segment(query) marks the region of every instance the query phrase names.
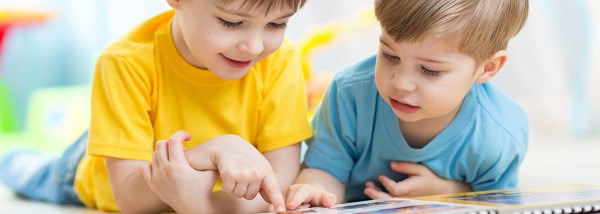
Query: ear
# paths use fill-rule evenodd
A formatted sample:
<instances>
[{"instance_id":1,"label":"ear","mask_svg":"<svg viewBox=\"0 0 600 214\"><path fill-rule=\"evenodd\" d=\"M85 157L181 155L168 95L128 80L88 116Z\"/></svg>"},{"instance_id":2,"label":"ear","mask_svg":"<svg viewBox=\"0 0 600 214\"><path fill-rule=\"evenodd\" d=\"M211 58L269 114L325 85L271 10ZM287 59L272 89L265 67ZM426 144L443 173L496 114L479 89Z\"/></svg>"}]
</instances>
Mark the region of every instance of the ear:
<instances>
[{"instance_id":1,"label":"ear","mask_svg":"<svg viewBox=\"0 0 600 214\"><path fill-rule=\"evenodd\" d=\"M505 63L507 59L507 52L504 50L500 50L484 61L482 65L483 65L483 70L479 75L476 80L476 82L481 83L487 82L491 79L498 73Z\"/></svg>"},{"instance_id":2,"label":"ear","mask_svg":"<svg viewBox=\"0 0 600 214\"><path fill-rule=\"evenodd\" d=\"M167 0L167 2L172 8L177 10L180 9L180 4L181 4L180 0Z\"/></svg>"}]
</instances>

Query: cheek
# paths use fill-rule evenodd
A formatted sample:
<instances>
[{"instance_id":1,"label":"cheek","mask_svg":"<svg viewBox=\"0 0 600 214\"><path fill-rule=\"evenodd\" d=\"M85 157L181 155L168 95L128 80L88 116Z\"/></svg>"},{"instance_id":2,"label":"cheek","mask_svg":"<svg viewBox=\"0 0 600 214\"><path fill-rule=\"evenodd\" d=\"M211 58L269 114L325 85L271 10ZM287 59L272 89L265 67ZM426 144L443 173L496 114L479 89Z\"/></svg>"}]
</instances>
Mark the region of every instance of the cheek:
<instances>
[{"instance_id":1,"label":"cheek","mask_svg":"<svg viewBox=\"0 0 600 214\"><path fill-rule=\"evenodd\" d=\"M424 101L425 99L432 112L435 112L440 114L444 114L460 105L465 96L466 92L462 86L453 85L451 86L427 87L420 89L427 91L422 91L421 95Z\"/></svg>"},{"instance_id":2,"label":"cheek","mask_svg":"<svg viewBox=\"0 0 600 214\"><path fill-rule=\"evenodd\" d=\"M264 39L264 50L262 54L261 55L265 56L265 57L276 51L281 45L284 39L284 31L280 31L282 32L267 33L267 35Z\"/></svg>"},{"instance_id":3,"label":"cheek","mask_svg":"<svg viewBox=\"0 0 600 214\"><path fill-rule=\"evenodd\" d=\"M375 73L375 81L377 89L381 95L385 98L387 95L385 88L387 88L387 86L389 78L384 69L386 68L384 68L378 67L376 64Z\"/></svg>"}]
</instances>

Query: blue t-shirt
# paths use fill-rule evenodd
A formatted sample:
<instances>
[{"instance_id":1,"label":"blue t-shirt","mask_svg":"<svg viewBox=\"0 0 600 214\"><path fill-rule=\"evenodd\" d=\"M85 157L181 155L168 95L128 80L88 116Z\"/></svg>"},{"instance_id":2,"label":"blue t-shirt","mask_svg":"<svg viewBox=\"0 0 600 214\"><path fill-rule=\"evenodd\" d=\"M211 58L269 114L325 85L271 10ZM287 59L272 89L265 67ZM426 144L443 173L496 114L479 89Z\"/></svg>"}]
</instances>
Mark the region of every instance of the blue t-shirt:
<instances>
[{"instance_id":1,"label":"blue t-shirt","mask_svg":"<svg viewBox=\"0 0 600 214\"><path fill-rule=\"evenodd\" d=\"M341 182L347 184L345 202L370 199L363 193L366 181L372 181L381 187L377 179L382 174L396 181L406 179L406 175L395 172L390 167L391 161L406 161L424 164L440 177L468 182L475 191L509 188L516 187L518 179L518 168L526 153L528 142L528 119L525 111L490 83L475 83L466 96L456 117L442 132L423 148L413 148L408 145L399 128L398 119L389 105L380 96L375 85L374 74L376 55L340 71L335 74L312 121L315 134L309 141L309 147L304 160L309 167L323 170L333 175Z\"/></svg>"}]
</instances>

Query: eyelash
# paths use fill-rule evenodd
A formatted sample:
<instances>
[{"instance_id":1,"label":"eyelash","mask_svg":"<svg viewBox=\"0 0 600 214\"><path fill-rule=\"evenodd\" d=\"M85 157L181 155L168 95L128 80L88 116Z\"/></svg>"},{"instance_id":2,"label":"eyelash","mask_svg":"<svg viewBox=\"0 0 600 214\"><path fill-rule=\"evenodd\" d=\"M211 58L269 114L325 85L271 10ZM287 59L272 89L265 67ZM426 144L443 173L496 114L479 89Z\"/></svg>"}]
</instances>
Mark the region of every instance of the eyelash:
<instances>
[{"instance_id":1,"label":"eyelash","mask_svg":"<svg viewBox=\"0 0 600 214\"><path fill-rule=\"evenodd\" d=\"M241 25L244 22L233 22L227 21L219 17L217 17L221 23L221 24L227 28L234 28ZM269 27L273 29L285 29L287 26L287 22L281 23L272 23L272 22L268 24Z\"/></svg>"},{"instance_id":2,"label":"eyelash","mask_svg":"<svg viewBox=\"0 0 600 214\"><path fill-rule=\"evenodd\" d=\"M242 22L230 22L223 19L219 17L217 17L221 23L221 24L227 28L234 28L242 24Z\"/></svg>"},{"instance_id":3,"label":"eyelash","mask_svg":"<svg viewBox=\"0 0 600 214\"><path fill-rule=\"evenodd\" d=\"M276 29L285 29L287 26L287 22L282 22L284 23L270 23L268 24L271 28Z\"/></svg>"},{"instance_id":4,"label":"eyelash","mask_svg":"<svg viewBox=\"0 0 600 214\"><path fill-rule=\"evenodd\" d=\"M434 77L436 77L440 75L440 72L425 68L426 67L421 66L420 68L422 72L426 74L427 75Z\"/></svg>"},{"instance_id":5,"label":"eyelash","mask_svg":"<svg viewBox=\"0 0 600 214\"><path fill-rule=\"evenodd\" d=\"M420 66L420 70L425 74L430 76L435 77L439 76L441 72L439 71L432 70L427 68L423 66ZM384 57L388 60L392 62L396 62L400 60L400 58L396 56L391 55L384 52L382 52Z\"/></svg>"},{"instance_id":6,"label":"eyelash","mask_svg":"<svg viewBox=\"0 0 600 214\"><path fill-rule=\"evenodd\" d=\"M395 56L393 56L384 52L382 52L385 58L389 60L390 61L395 62L400 60L399 57Z\"/></svg>"}]
</instances>

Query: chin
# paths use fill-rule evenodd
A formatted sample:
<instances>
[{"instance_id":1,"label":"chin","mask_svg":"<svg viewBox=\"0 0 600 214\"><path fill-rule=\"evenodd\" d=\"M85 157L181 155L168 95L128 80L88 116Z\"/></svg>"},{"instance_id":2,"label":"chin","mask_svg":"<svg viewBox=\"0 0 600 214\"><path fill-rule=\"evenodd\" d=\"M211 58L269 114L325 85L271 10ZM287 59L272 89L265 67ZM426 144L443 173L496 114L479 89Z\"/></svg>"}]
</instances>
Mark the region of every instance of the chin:
<instances>
[{"instance_id":1,"label":"chin","mask_svg":"<svg viewBox=\"0 0 600 214\"><path fill-rule=\"evenodd\" d=\"M240 70L235 71L227 70L229 71L220 72L216 73L216 75L223 79L228 80L234 80L239 79L243 77L248 73L249 69L246 69L242 71Z\"/></svg>"},{"instance_id":2,"label":"chin","mask_svg":"<svg viewBox=\"0 0 600 214\"><path fill-rule=\"evenodd\" d=\"M405 122L417 122L423 119L424 118L418 117L414 116L416 115L412 115L412 114L407 116L406 113L404 113L394 112L397 118L402 121Z\"/></svg>"}]
</instances>

